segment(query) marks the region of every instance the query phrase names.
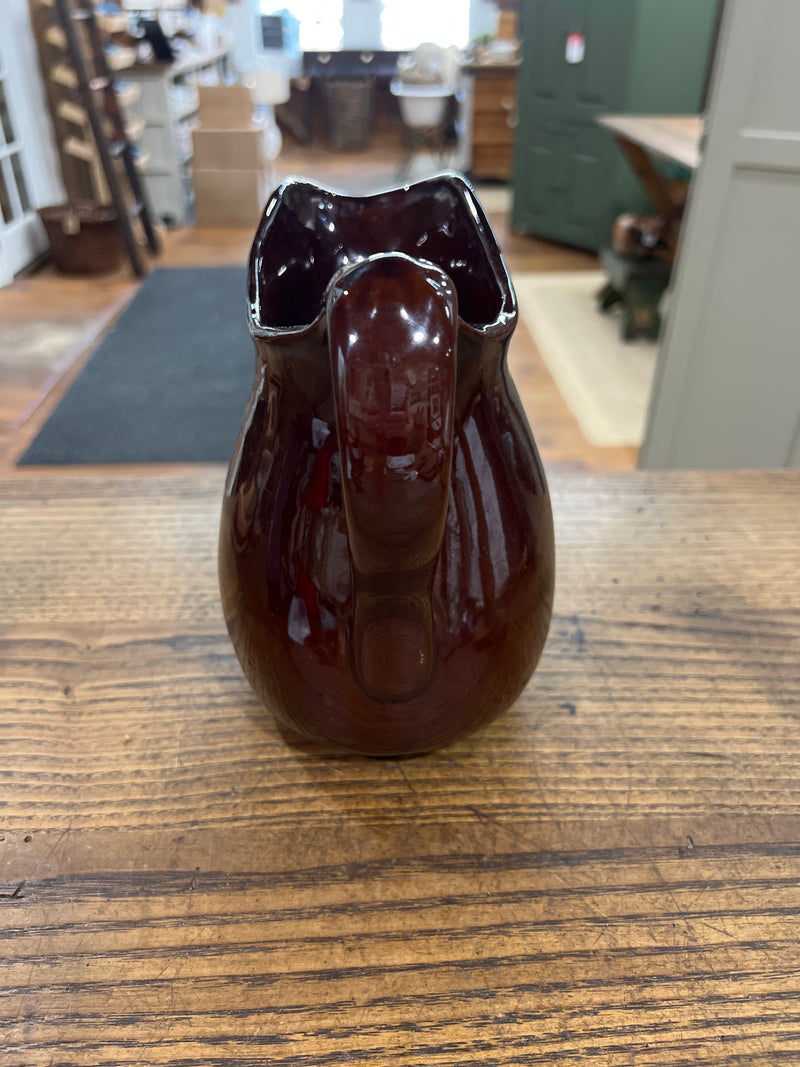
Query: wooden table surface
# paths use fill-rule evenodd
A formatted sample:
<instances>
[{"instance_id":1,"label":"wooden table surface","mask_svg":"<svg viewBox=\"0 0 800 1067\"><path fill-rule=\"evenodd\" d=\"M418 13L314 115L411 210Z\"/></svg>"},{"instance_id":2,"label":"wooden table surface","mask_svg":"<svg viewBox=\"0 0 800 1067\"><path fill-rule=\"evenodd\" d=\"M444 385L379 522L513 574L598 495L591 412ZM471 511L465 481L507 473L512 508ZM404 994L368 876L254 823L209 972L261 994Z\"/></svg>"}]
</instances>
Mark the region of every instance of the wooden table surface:
<instances>
[{"instance_id":1,"label":"wooden table surface","mask_svg":"<svg viewBox=\"0 0 800 1067\"><path fill-rule=\"evenodd\" d=\"M768 1065L800 1063L800 791L798 591L800 476L788 474L634 474L554 479L559 571L555 618L540 669L516 707L482 733L440 752L406 761L332 757L313 747L288 747L250 694L225 633L216 590L215 545L224 471L203 467L153 477L32 473L0 480L0 582L2 662L0 877L0 1062L6 1067L49 1065L439 1065Z\"/></svg>"},{"instance_id":2,"label":"wooden table surface","mask_svg":"<svg viewBox=\"0 0 800 1067\"><path fill-rule=\"evenodd\" d=\"M601 115L597 120L599 124L639 146L661 157L678 163L693 171L699 165L703 127L702 117L694 115L668 116L658 115Z\"/></svg>"}]
</instances>

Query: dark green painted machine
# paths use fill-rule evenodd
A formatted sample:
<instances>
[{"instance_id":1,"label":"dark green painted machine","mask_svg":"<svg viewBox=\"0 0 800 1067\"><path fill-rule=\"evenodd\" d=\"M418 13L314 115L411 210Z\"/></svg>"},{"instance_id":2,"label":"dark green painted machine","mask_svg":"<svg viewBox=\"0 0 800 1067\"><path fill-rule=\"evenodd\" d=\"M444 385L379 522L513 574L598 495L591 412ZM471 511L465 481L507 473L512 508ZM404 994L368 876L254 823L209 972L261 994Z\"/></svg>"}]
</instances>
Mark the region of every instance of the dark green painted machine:
<instances>
[{"instance_id":1,"label":"dark green painted machine","mask_svg":"<svg viewBox=\"0 0 800 1067\"><path fill-rule=\"evenodd\" d=\"M522 0L521 22L523 57L519 81L518 127L515 146L513 228L594 251L608 244L613 219L624 210L652 210L610 133L595 124L600 113L686 114L700 111L714 31L717 0Z\"/></svg>"}]
</instances>

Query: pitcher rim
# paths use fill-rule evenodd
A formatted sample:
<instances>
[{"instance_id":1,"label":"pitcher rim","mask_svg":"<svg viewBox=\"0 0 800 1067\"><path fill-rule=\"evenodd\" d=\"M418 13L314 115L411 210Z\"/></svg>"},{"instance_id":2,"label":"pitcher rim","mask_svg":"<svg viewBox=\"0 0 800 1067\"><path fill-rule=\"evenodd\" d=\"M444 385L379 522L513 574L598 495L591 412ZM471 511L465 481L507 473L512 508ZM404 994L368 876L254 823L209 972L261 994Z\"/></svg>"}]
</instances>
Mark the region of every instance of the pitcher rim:
<instances>
[{"instance_id":1,"label":"pitcher rim","mask_svg":"<svg viewBox=\"0 0 800 1067\"><path fill-rule=\"evenodd\" d=\"M497 279L502 296L502 306L494 321L479 325L471 323L458 314L458 331L482 339L503 339L512 335L518 319L518 305L515 289L490 223L472 186L463 175L453 171L443 171L419 181L393 184L366 194L354 194L331 188L307 177L292 175L286 177L274 190L267 202L255 233L248 259L247 289L248 323L250 333L254 340L299 339L317 331L326 316L327 298L335 278L341 273L337 269L327 284L319 312L310 322L298 325L284 326L263 325L259 320L259 272L256 262L257 253L263 245L278 209L292 188L311 187L315 192L350 201L366 201L393 193L405 192L427 186L446 185L461 199L472 216L486 256ZM421 262L430 263L447 274L440 265L421 257L408 256ZM367 259L396 253L378 251Z\"/></svg>"}]
</instances>

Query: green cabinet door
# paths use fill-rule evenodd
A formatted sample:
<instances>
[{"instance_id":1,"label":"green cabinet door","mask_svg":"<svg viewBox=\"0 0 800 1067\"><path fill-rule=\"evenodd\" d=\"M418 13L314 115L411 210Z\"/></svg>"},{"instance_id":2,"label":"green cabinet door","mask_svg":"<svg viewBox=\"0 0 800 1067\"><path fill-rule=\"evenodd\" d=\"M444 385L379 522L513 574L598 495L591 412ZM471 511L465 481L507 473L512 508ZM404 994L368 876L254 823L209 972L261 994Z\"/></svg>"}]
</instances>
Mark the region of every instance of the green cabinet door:
<instances>
[{"instance_id":1,"label":"green cabinet door","mask_svg":"<svg viewBox=\"0 0 800 1067\"><path fill-rule=\"evenodd\" d=\"M517 147L517 168L523 170L528 178L524 192L525 219L528 224L543 236L551 236L559 229L564 187L566 183L566 160L563 148L563 124L554 119L531 129L532 135L523 148ZM559 210L554 210L555 205L559 206Z\"/></svg>"},{"instance_id":2,"label":"green cabinet door","mask_svg":"<svg viewBox=\"0 0 800 1067\"><path fill-rule=\"evenodd\" d=\"M524 0L522 14L524 55L520 78L519 105L519 122L545 120L562 117L591 123L597 113L622 109L626 92L630 51L636 12L636 0ZM584 42L583 60L570 63L567 58L568 38L577 34Z\"/></svg>"},{"instance_id":3,"label":"green cabinet door","mask_svg":"<svg viewBox=\"0 0 800 1067\"><path fill-rule=\"evenodd\" d=\"M596 248L607 239L607 219L611 208L615 145L595 123L597 113L623 110L636 10L636 0L524 0L522 16L524 55L519 84L518 121L515 151L513 224L515 228L583 247ZM568 38L575 34L585 49L581 62L567 61Z\"/></svg>"},{"instance_id":4,"label":"green cabinet door","mask_svg":"<svg viewBox=\"0 0 800 1067\"><path fill-rule=\"evenodd\" d=\"M607 218L617 148L600 127L554 120L532 128L532 135L523 147L518 145L517 165L529 178L519 196L515 185L515 208L523 205L525 229L537 235L580 247L600 247L608 237Z\"/></svg>"}]
</instances>

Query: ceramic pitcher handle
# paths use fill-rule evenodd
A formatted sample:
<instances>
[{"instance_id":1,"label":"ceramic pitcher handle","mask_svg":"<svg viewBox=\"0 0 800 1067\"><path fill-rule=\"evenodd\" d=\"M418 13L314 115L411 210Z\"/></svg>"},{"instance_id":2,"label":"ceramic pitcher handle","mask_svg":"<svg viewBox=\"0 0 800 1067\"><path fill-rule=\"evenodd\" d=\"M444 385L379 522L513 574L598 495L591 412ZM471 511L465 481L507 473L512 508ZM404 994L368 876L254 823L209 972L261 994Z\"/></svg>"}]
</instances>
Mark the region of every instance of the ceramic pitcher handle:
<instances>
[{"instance_id":1,"label":"ceramic pitcher handle","mask_svg":"<svg viewBox=\"0 0 800 1067\"><path fill-rule=\"evenodd\" d=\"M373 698L389 703L411 699L426 687L435 668L436 652L431 603L432 580L441 547L448 506L453 446L453 425L456 373L457 304L453 284L444 272L398 252L366 259L338 277L328 296L328 328L344 498L354 582L353 665L360 686Z\"/></svg>"}]
</instances>

